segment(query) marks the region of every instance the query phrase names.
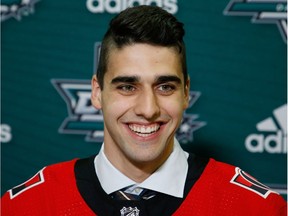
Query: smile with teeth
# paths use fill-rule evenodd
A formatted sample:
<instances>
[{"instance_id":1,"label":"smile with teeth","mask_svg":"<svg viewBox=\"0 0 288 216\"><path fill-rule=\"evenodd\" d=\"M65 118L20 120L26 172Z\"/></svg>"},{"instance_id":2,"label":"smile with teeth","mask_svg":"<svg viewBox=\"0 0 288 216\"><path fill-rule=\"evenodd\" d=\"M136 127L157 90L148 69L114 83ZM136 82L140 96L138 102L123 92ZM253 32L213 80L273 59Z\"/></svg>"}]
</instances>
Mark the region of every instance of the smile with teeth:
<instances>
[{"instance_id":1,"label":"smile with teeth","mask_svg":"<svg viewBox=\"0 0 288 216\"><path fill-rule=\"evenodd\" d=\"M146 137L157 132L160 128L160 125L158 124L148 125L150 126L145 125L129 124L129 126L130 130L140 136L145 137Z\"/></svg>"}]
</instances>

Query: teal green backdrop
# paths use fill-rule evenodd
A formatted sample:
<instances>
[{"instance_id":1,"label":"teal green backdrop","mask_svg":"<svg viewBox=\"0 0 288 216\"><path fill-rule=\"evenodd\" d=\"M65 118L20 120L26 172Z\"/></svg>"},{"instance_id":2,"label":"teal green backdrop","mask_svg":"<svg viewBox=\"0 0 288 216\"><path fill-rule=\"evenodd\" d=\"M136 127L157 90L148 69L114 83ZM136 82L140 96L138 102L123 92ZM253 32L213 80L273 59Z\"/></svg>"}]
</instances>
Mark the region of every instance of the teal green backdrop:
<instances>
[{"instance_id":1,"label":"teal green backdrop","mask_svg":"<svg viewBox=\"0 0 288 216\"><path fill-rule=\"evenodd\" d=\"M191 97L190 106L185 114L183 124L178 132L178 136L184 149L192 152L236 165L286 197L287 179L287 38L285 32L287 5L286 1L256 1L208 0L204 1L164 0L101 0L59 1L37 0L23 1L3 0L1 4L1 122L1 186L2 194L10 188L26 180L44 166L62 161L89 156L98 153L101 144L103 126L100 112L91 108L89 100L90 87L89 82L96 67L99 45L110 19L130 3L160 5L176 16L185 24L188 68L191 79Z\"/></svg>"}]
</instances>

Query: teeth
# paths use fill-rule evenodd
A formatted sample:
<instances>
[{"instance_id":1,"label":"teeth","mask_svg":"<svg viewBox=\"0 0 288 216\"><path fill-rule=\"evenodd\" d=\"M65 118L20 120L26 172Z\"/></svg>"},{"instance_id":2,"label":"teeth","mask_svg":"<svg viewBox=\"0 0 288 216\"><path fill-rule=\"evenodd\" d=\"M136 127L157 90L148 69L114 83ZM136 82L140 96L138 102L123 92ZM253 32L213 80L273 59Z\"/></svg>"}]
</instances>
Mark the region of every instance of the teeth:
<instances>
[{"instance_id":1,"label":"teeth","mask_svg":"<svg viewBox=\"0 0 288 216\"><path fill-rule=\"evenodd\" d=\"M157 132L155 131L159 130L160 126L159 124L156 124L148 126L140 125L130 124L129 127L133 132L135 132L139 135L145 137L151 134Z\"/></svg>"}]
</instances>

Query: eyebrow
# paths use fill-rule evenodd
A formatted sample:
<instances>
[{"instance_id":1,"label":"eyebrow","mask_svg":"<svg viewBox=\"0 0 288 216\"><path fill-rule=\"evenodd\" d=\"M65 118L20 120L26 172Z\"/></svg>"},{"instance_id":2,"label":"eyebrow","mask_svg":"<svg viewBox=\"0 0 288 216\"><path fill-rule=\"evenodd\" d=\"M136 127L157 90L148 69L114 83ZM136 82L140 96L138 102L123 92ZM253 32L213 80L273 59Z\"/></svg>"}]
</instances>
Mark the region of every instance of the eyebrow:
<instances>
[{"instance_id":1,"label":"eyebrow","mask_svg":"<svg viewBox=\"0 0 288 216\"><path fill-rule=\"evenodd\" d=\"M113 78L111 82L112 84L123 83L135 83L140 82L140 77L138 76L119 76L114 78ZM175 82L179 84L183 83L182 82L181 80L178 76L172 75L162 75L164 76L159 76L155 78L155 83L160 84L160 83L171 82Z\"/></svg>"},{"instance_id":2,"label":"eyebrow","mask_svg":"<svg viewBox=\"0 0 288 216\"><path fill-rule=\"evenodd\" d=\"M113 78L111 82L112 84L121 83L135 83L140 81L140 77L136 76L119 76L114 78Z\"/></svg>"},{"instance_id":3,"label":"eyebrow","mask_svg":"<svg viewBox=\"0 0 288 216\"><path fill-rule=\"evenodd\" d=\"M163 75L165 76L160 76L156 78L156 83L160 83L171 82L176 82L176 83L180 84L182 83L181 79L177 76L173 75Z\"/></svg>"}]
</instances>

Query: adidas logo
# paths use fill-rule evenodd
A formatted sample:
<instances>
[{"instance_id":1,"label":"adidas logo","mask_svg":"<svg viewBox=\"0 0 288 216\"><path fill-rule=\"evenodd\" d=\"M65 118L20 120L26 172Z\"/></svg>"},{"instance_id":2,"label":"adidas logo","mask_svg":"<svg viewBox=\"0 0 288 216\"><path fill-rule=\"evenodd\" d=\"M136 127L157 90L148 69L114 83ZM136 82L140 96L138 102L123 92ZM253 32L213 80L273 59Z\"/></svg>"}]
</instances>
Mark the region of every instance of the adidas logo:
<instances>
[{"instance_id":1,"label":"adidas logo","mask_svg":"<svg viewBox=\"0 0 288 216\"><path fill-rule=\"evenodd\" d=\"M251 134L246 138L245 142L245 146L248 151L252 153L261 153L266 152L272 154L278 154L283 153L283 154L287 153L287 103L278 108L273 111L273 116L265 119L256 125L257 130L262 133L256 134Z\"/></svg>"},{"instance_id":2,"label":"adidas logo","mask_svg":"<svg viewBox=\"0 0 288 216\"><path fill-rule=\"evenodd\" d=\"M112 14L119 13L123 10L129 7L139 5L155 5L164 9L170 13L172 14L176 14L178 10L178 5L177 0L87 0L86 2L86 6L89 11L93 13L104 13L106 12Z\"/></svg>"}]
</instances>

